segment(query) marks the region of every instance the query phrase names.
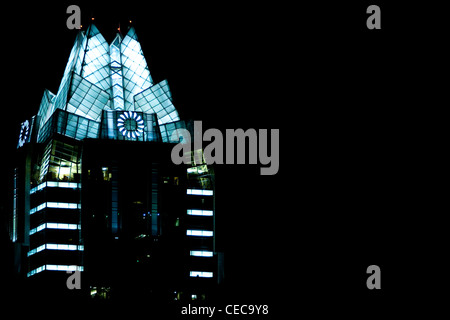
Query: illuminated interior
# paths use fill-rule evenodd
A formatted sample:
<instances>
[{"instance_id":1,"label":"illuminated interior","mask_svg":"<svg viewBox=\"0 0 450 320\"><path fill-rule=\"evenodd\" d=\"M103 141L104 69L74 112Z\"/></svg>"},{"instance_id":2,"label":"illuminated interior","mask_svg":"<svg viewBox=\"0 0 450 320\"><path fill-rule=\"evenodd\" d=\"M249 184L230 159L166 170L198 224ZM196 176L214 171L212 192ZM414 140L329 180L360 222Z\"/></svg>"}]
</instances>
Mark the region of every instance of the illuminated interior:
<instances>
[{"instance_id":1,"label":"illuminated interior","mask_svg":"<svg viewBox=\"0 0 450 320\"><path fill-rule=\"evenodd\" d=\"M195 149L187 155L192 161L185 166L175 166L167 155L172 142L189 141L186 132L193 132L192 121L181 120L172 100L172 95L167 80L154 83L133 26L123 37L119 32L109 45L94 24L78 33L57 92L44 91L37 115L22 123L17 146L19 153L33 144L30 171L26 181L28 188L20 188L20 174L15 173L14 206L12 224L12 240L19 241L28 238L24 268L27 277L39 278L58 273L52 271L84 271L84 264L91 275L96 273L94 260L101 266L100 256L95 258L95 250L114 247L131 239L136 248L136 262L142 270L155 266L152 272L144 272L152 278L165 263L165 259L157 260L166 247L177 263L177 277L186 279L182 287L217 281L221 276L216 267L220 258L215 248L214 169L206 164L202 149ZM100 283L91 287L91 296L105 297L109 294L110 286ZM20 232L20 216L26 216L28 226L22 227L24 235ZM26 198L27 206L20 206L20 200ZM201 291L188 296L204 296ZM103 246L91 245L98 240ZM91 261L90 270L85 261Z\"/></svg>"},{"instance_id":2,"label":"illuminated interior","mask_svg":"<svg viewBox=\"0 0 450 320\"><path fill-rule=\"evenodd\" d=\"M59 89L55 94L46 89L42 98L37 119L37 138L40 143L54 132L79 140L86 138L96 138L119 139L142 141L159 141L168 142L172 132L176 129L185 127L184 122L180 121L178 112L172 103L172 97L167 80L154 84L134 28L130 28L124 38L119 33L109 45L94 24L90 25L85 32L80 32L75 41ZM23 147L29 132L28 126L24 123L18 147ZM71 169L62 167L55 173L60 180L71 174ZM155 132L161 132L162 137L157 137ZM108 112L119 113L112 117ZM114 134L118 129L120 134Z\"/></svg>"}]
</instances>

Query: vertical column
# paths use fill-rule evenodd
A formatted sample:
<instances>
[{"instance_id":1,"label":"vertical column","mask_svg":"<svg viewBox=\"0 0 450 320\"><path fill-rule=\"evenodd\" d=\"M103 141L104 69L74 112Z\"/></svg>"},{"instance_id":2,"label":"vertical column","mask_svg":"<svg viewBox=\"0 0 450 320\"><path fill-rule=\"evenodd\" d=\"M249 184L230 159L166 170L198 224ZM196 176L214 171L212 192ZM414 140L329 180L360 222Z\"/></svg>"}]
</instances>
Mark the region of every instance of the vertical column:
<instances>
[{"instance_id":1,"label":"vertical column","mask_svg":"<svg viewBox=\"0 0 450 320\"><path fill-rule=\"evenodd\" d=\"M118 208L119 198L118 200L119 194L118 186L119 182L118 179L119 171L117 166L113 166L112 169L111 190L112 193L111 198L112 203L111 204L111 230L113 234L117 234L119 230L119 219L118 214L119 216Z\"/></svg>"},{"instance_id":2,"label":"vertical column","mask_svg":"<svg viewBox=\"0 0 450 320\"><path fill-rule=\"evenodd\" d=\"M152 220L151 218L152 224L152 236L157 236L161 234L159 219L158 206L158 166L157 162L152 164L151 179L151 212Z\"/></svg>"},{"instance_id":3,"label":"vertical column","mask_svg":"<svg viewBox=\"0 0 450 320\"><path fill-rule=\"evenodd\" d=\"M114 110L123 110L124 108L123 85L122 68L120 50L119 48L121 39L120 40L120 35L117 35L113 43L110 47L110 58L111 62L110 66L113 101Z\"/></svg>"},{"instance_id":4,"label":"vertical column","mask_svg":"<svg viewBox=\"0 0 450 320\"><path fill-rule=\"evenodd\" d=\"M18 224L17 215L17 211L18 203L17 205L18 197L18 188L17 183L18 175L17 168L15 168L14 171L14 176L13 203L13 214L12 219L11 238L12 242L16 242L17 240L17 234Z\"/></svg>"}]
</instances>

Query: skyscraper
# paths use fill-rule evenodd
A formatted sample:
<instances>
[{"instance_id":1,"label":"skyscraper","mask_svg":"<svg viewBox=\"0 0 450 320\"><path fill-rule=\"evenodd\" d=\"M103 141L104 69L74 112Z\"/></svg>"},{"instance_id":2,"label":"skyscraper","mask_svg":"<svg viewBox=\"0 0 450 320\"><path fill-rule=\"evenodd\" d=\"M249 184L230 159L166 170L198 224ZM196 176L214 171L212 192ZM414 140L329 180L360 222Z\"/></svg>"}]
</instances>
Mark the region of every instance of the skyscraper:
<instances>
[{"instance_id":1,"label":"skyscraper","mask_svg":"<svg viewBox=\"0 0 450 320\"><path fill-rule=\"evenodd\" d=\"M22 123L17 147L18 159L14 175L14 202L10 222L10 235L15 247L16 270L30 281L45 282L55 293L65 289L68 272L81 271L83 292L95 298L119 297L128 294L160 294L175 299L193 299L204 296L213 285L221 280L223 273L222 264L223 256L215 251L214 172L203 160L202 150L195 150L189 155L191 164L176 165L170 160L173 144L183 140L181 129L193 130L192 122L181 120L172 102L172 97L167 80L154 83L133 26L124 37L119 32L109 45L94 24L77 34L60 86L56 94L46 90L36 115Z\"/></svg>"}]
</instances>

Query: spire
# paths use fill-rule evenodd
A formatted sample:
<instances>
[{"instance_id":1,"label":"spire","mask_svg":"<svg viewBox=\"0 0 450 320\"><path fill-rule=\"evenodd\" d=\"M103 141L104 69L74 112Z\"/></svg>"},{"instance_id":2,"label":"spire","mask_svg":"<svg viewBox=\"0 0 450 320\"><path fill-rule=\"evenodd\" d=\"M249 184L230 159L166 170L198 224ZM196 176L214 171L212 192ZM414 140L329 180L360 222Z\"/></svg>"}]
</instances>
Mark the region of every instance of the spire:
<instances>
[{"instance_id":1,"label":"spire","mask_svg":"<svg viewBox=\"0 0 450 320\"><path fill-rule=\"evenodd\" d=\"M111 44L112 45L116 46L118 49L120 46L121 41L122 43L123 38L120 32L118 32L117 31L116 36Z\"/></svg>"},{"instance_id":2,"label":"spire","mask_svg":"<svg viewBox=\"0 0 450 320\"><path fill-rule=\"evenodd\" d=\"M127 33L127 36L131 37L130 38L135 40L138 41L137 35L134 27L132 26L131 25Z\"/></svg>"},{"instance_id":3,"label":"spire","mask_svg":"<svg viewBox=\"0 0 450 320\"><path fill-rule=\"evenodd\" d=\"M109 92L111 85L108 69L109 65L109 45L94 24L91 24L88 28L86 35L87 40L84 48L84 54L82 62L82 69L79 73L80 76L100 87L103 90Z\"/></svg>"},{"instance_id":4,"label":"spire","mask_svg":"<svg viewBox=\"0 0 450 320\"><path fill-rule=\"evenodd\" d=\"M125 108L125 109L134 111L134 96L153 85L153 81L140 44L137 39L137 36L134 27L130 27L127 34L123 39L120 46L121 54L123 77Z\"/></svg>"},{"instance_id":5,"label":"spire","mask_svg":"<svg viewBox=\"0 0 450 320\"><path fill-rule=\"evenodd\" d=\"M92 23L87 27L86 32L80 32L78 42L76 42L72 51L74 53L69 60L68 65L56 99L56 108L60 108L72 113L97 121L100 119L102 109L110 107L111 85L111 80L109 68L110 59L109 56L109 45L95 25Z\"/></svg>"},{"instance_id":6,"label":"spire","mask_svg":"<svg viewBox=\"0 0 450 320\"><path fill-rule=\"evenodd\" d=\"M75 40L60 86L56 95L46 92L39 112L41 128L58 108L98 122L101 117L102 110L106 109L113 110L127 110L131 111L142 110L142 106L135 106L135 96L153 86L153 81L134 27L130 26L125 36L118 32L112 43L108 44L96 26L92 23L83 31L79 31ZM154 94L149 91L147 95Z\"/></svg>"},{"instance_id":7,"label":"spire","mask_svg":"<svg viewBox=\"0 0 450 320\"><path fill-rule=\"evenodd\" d=\"M112 89L113 105L113 109L118 109L122 110L124 108L123 85L122 67L120 51L120 45L122 41L122 37L120 33L118 33L110 46L110 69Z\"/></svg>"}]
</instances>

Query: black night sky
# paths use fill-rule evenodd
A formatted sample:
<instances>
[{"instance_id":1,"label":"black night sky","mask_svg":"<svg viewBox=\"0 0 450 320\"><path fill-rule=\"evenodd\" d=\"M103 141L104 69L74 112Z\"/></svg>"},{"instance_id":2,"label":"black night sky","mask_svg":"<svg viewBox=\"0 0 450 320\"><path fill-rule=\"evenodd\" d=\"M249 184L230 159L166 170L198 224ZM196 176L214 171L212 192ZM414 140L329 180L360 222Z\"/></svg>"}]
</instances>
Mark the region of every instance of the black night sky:
<instances>
[{"instance_id":1,"label":"black night sky","mask_svg":"<svg viewBox=\"0 0 450 320\"><path fill-rule=\"evenodd\" d=\"M66 28L66 9L69 4L79 4L84 30L94 16L94 22L107 41L111 42L119 25L124 35L132 20L155 83L167 78L181 119L202 120L204 128L255 128L280 129L280 170L276 176L259 176L259 165L216 165L216 182L217 240L225 255L226 290L223 303L269 304L274 316L292 309L299 317L304 309L313 308L317 314L330 312L365 317L365 310L372 310L374 315L394 305L394 298L408 283L404 268L411 260L417 243L412 226L417 218L417 182L410 174L415 165L410 156L413 136L410 119L415 115L415 107L405 103L405 97L412 88L414 73L410 67L414 60L409 51L411 31L393 18L402 11L383 1L376 1L382 8L382 30L371 32L365 27L367 1L343 5L334 4L300 5L259 2L245 6L241 3L192 1L185 4L123 1L116 5L112 2L13 3L2 10L2 41L3 79L2 86L3 168L0 172L2 216L10 207L13 159L21 122L37 113L44 88L56 93L77 32ZM383 290L376 292L366 289L366 267L372 264L381 266ZM2 247L7 236L2 217Z\"/></svg>"}]
</instances>

